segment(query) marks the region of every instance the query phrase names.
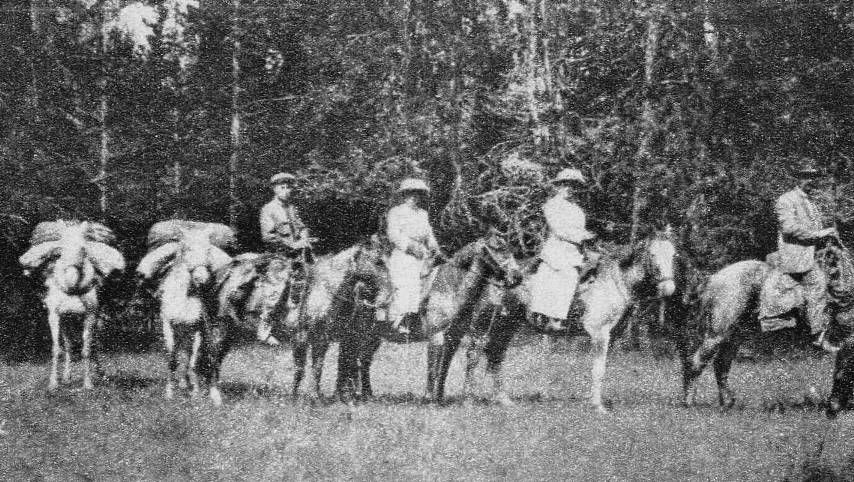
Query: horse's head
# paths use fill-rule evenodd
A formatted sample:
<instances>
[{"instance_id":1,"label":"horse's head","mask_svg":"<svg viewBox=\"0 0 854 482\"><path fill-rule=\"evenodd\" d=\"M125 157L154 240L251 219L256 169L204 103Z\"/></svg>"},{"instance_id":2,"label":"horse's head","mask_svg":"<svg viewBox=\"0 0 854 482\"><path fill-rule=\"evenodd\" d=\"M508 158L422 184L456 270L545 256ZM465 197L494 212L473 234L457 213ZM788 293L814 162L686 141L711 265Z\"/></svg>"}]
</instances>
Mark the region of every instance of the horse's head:
<instances>
[{"instance_id":1,"label":"horse's head","mask_svg":"<svg viewBox=\"0 0 854 482\"><path fill-rule=\"evenodd\" d=\"M676 250L672 240L672 229L668 224L664 229L655 231L644 243L643 267L646 278L657 284L657 296L662 297L669 297L675 292L674 269L676 254Z\"/></svg>"},{"instance_id":2,"label":"horse's head","mask_svg":"<svg viewBox=\"0 0 854 482\"><path fill-rule=\"evenodd\" d=\"M176 262L189 273L190 287L196 289L206 288L213 280L215 272L230 261L230 257L220 249L212 244L206 232L198 231L186 231L178 244L176 255Z\"/></svg>"},{"instance_id":3,"label":"horse's head","mask_svg":"<svg viewBox=\"0 0 854 482\"><path fill-rule=\"evenodd\" d=\"M511 288L517 286L522 282L523 276L522 270L513 255L509 244L500 233L494 230L490 230L488 234L476 242L482 255L481 258L488 270L488 276L501 281L506 287Z\"/></svg>"},{"instance_id":4,"label":"horse's head","mask_svg":"<svg viewBox=\"0 0 854 482\"><path fill-rule=\"evenodd\" d=\"M378 237L375 235L368 240L358 245L358 248L353 255L350 274L357 280L365 284L376 294L385 293L390 295L391 291L391 286L387 267L388 249Z\"/></svg>"},{"instance_id":5,"label":"horse's head","mask_svg":"<svg viewBox=\"0 0 854 482\"><path fill-rule=\"evenodd\" d=\"M57 256L54 262L52 272L58 285L69 294L78 294L90 290L95 282L95 268L88 258L86 248L86 234L88 227L88 223L80 223L67 226L58 243Z\"/></svg>"}]
</instances>

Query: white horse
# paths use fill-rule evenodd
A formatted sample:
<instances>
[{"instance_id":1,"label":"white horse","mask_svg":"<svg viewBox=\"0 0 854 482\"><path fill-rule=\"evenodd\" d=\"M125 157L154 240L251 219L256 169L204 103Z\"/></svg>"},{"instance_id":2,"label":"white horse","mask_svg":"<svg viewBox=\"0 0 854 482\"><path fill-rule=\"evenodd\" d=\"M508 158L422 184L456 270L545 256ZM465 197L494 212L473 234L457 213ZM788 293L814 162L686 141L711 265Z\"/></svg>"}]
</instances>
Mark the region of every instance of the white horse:
<instances>
[{"instance_id":1,"label":"white horse","mask_svg":"<svg viewBox=\"0 0 854 482\"><path fill-rule=\"evenodd\" d=\"M99 305L98 289L111 274L123 271L125 266L124 258L118 251L101 241L112 238L111 230L97 223L71 221L41 222L35 229L33 235L34 246L20 257L19 261L28 275L31 270L40 270L44 278L45 291L43 295L43 303L47 310L52 340L52 359L48 385L49 391L57 388L57 373L59 354L64 353L65 363L62 380L67 384L70 378L70 356L71 346L67 321L69 315L83 316L81 359L83 367L83 389L91 389L93 385L90 373L90 357L94 358L92 348L94 332L97 327Z\"/></svg>"},{"instance_id":2,"label":"white horse","mask_svg":"<svg viewBox=\"0 0 854 482\"><path fill-rule=\"evenodd\" d=\"M187 229L181 231L176 237L149 251L137 266L137 273L146 280L158 280L156 295L160 305L159 314L162 326L169 371L165 389L165 398L174 397L174 383L179 365L178 354L182 347L187 356L182 370L183 376L177 379L179 388L184 389L189 384L193 397L199 394L198 373L199 357L202 353L203 343L209 342L204 337L205 322L212 316L210 303L215 299L215 273L231 263L231 257L219 247L212 243L210 233L203 229ZM221 394L216 383L209 386L209 397L215 405L221 405ZM160 230L159 223L150 230L149 241Z\"/></svg>"},{"instance_id":3,"label":"white horse","mask_svg":"<svg viewBox=\"0 0 854 482\"><path fill-rule=\"evenodd\" d=\"M581 325L591 338L593 359L590 402L599 413L608 413L601 399L611 332L641 298L668 298L675 292L674 269L676 251L671 239L671 231L669 227L651 235L634 246L606 255L589 282L579 287L569 318ZM483 325L487 335L498 340L487 347L488 369L495 378L497 395L506 401L506 396L500 392L500 368L504 353L515 328L513 324L530 317L527 311L530 301L530 274L520 286L504 293L503 299L493 291L484 294L490 298L481 299L476 307L479 313L507 309L506 315L496 317L492 315L492 321ZM466 394L473 379L473 373L486 340L475 337L469 351L466 372Z\"/></svg>"}]
</instances>

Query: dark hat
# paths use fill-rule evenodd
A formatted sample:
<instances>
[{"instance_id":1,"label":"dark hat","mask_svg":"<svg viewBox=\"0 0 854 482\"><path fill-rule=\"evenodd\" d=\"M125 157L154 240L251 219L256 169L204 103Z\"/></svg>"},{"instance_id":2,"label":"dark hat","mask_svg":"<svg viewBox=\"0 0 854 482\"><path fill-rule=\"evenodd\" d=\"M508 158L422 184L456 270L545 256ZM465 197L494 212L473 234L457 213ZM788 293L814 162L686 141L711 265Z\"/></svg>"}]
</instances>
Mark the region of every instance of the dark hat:
<instances>
[{"instance_id":1,"label":"dark hat","mask_svg":"<svg viewBox=\"0 0 854 482\"><path fill-rule=\"evenodd\" d=\"M285 172L281 172L272 176L269 181L271 186L275 186L281 184L290 184L297 180L293 174Z\"/></svg>"}]
</instances>

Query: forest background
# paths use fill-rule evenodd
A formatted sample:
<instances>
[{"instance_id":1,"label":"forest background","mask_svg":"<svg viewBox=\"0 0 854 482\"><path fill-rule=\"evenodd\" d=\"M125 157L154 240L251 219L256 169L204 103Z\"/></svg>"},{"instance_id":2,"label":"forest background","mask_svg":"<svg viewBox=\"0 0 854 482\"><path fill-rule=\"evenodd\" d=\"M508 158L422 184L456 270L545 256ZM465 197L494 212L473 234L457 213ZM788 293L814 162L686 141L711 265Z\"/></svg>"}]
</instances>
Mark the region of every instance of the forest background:
<instances>
[{"instance_id":1,"label":"forest background","mask_svg":"<svg viewBox=\"0 0 854 482\"><path fill-rule=\"evenodd\" d=\"M272 196L266 182L272 173L289 170L299 176L296 202L325 253L379 230L394 187L404 176L423 176L432 186L430 213L441 241L451 251L480 233L486 223L499 225L521 257L535 253L544 232L540 207L549 194L548 179L564 166L578 166L591 180L580 193L591 227L605 243L630 243L653 226L669 222L676 228L680 250L696 272L704 273L740 259L764 257L777 241L772 201L794 184L790 170L804 158L814 159L827 175L818 197L830 224L839 219L845 240L854 209L850 158L854 141L854 4L848 1L758 0L632 1L596 0L353 0L9 0L0 9L0 322L7 336L30 338L27 320L40 319L32 282L22 278L17 261L36 222L61 218L99 219L114 229L132 266L143 254L146 229L156 221L175 217L227 223L238 229L242 251L259 250L257 210Z\"/></svg>"}]
</instances>

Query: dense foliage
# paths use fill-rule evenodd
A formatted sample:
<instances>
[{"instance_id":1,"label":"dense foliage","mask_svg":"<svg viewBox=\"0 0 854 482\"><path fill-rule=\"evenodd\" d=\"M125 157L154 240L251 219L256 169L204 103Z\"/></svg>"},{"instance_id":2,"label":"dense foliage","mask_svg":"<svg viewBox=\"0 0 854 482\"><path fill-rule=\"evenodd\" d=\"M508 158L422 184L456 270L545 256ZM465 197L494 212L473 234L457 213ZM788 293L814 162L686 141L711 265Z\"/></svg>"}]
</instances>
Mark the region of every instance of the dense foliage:
<instances>
[{"instance_id":1,"label":"dense foliage","mask_svg":"<svg viewBox=\"0 0 854 482\"><path fill-rule=\"evenodd\" d=\"M549 193L545 180L566 164L580 167L592 178L582 195L592 228L607 240L624 243L648 226L670 221L680 230L682 247L696 267L710 269L741 258L762 256L775 245L772 200L792 184L788 169L804 155L814 158L830 174L823 198L827 215L852 216L847 159L854 140L854 13L850 2L769 0L626 1L582 0L388 0L384 1L226 0L19 0L4 3L0 47L0 132L0 211L5 278L17 276L15 261L36 221L66 217L101 219L115 229L132 262L139 257L145 229L158 220L175 217L231 223L238 228L244 249L258 249L256 212L270 195L265 180L276 171L289 170L300 174L299 202L324 251L338 248L380 227L393 184L406 175L424 175L434 188L430 207L441 239L452 249L478 232L486 222L500 225L524 255L535 252L543 228L538 207Z\"/></svg>"}]
</instances>

